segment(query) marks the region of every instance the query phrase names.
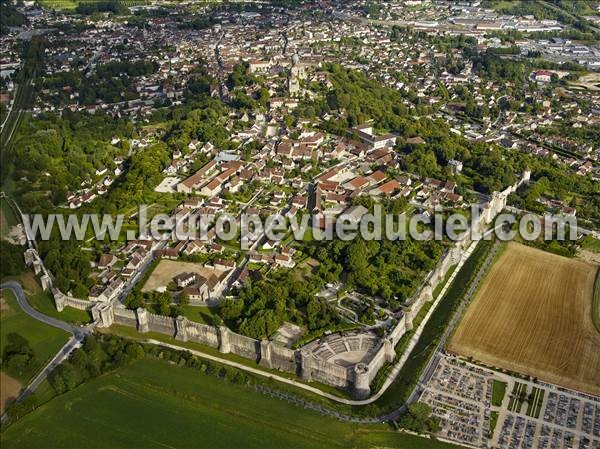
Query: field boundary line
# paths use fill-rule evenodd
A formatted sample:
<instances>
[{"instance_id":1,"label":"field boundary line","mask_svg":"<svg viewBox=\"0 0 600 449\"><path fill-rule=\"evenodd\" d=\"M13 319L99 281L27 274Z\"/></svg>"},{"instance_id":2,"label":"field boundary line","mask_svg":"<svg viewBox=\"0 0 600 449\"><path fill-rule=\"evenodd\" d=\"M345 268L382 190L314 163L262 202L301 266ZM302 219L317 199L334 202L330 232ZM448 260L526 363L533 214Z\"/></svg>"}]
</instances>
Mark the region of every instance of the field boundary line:
<instances>
[{"instance_id":1,"label":"field boundary line","mask_svg":"<svg viewBox=\"0 0 600 449\"><path fill-rule=\"evenodd\" d=\"M478 268L477 267L469 281L469 287L465 293L461 302L455 313L455 320L452 327L448 332L445 341L444 347L447 349L449 343L457 330L469 307L476 297L482 285L489 273L492 267L498 260L504 249L505 245L495 241L488 250L488 252Z\"/></svg>"},{"instance_id":2,"label":"field boundary line","mask_svg":"<svg viewBox=\"0 0 600 449\"><path fill-rule=\"evenodd\" d=\"M597 331L600 333L600 266L598 268L595 279L592 300L591 312L592 316L592 321Z\"/></svg>"}]
</instances>

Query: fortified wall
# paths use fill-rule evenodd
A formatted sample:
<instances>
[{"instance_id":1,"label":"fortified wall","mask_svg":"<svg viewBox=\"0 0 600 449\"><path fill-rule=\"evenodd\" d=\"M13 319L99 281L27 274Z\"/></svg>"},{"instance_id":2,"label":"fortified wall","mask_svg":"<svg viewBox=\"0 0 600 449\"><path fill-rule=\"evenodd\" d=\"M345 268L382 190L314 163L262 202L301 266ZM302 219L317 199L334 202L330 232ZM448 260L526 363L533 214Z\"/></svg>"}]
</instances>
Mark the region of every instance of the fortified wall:
<instances>
[{"instance_id":1,"label":"fortified wall","mask_svg":"<svg viewBox=\"0 0 600 449\"><path fill-rule=\"evenodd\" d=\"M52 291L57 309L61 311L67 306L82 310L90 311L95 322L101 327L108 327L115 324L136 328L139 333L155 332L171 336L181 341L191 341L215 348L224 353L232 353L255 361L265 368L274 369L295 373L303 379L316 381L337 387L349 389L355 398L362 399L371 396L370 383L384 364L393 362L395 355L394 349L404 334L412 329L414 319L423 305L433 299L433 291L445 278L450 268L459 262L472 241L470 237L456 243L454 247L447 251L403 310L400 317L391 332L368 351L370 359L346 366L320 358L306 347L295 350L284 347L267 340L260 341L236 333L223 326L211 326L190 321L184 315L176 318L155 315L142 308L132 311L116 305L112 302L91 302L66 295L52 287ZM470 235L480 235L484 233L496 215L504 209L508 196L515 191L520 185L529 181L530 172L525 172L519 182L501 192L494 192L482 211Z\"/></svg>"},{"instance_id":2,"label":"fortified wall","mask_svg":"<svg viewBox=\"0 0 600 449\"><path fill-rule=\"evenodd\" d=\"M529 182L531 171L524 171L518 182L500 192L493 192L488 203L484 206L476 222L472 224L473 228L468 230L466 238L456 243L454 247L447 251L436 266L428 275L423 283L404 309L401 317L368 364L360 363L355 365L352 389L356 398L366 398L371 394L369 385L381 367L387 362L391 362L395 357L395 347L404 334L413 328L412 322L425 303L433 300L433 292L436 288L445 278L450 268L458 263L463 257L467 248L472 244L472 236L482 236L497 215L506 207L508 196L516 191L520 186Z\"/></svg>"}]
</instances>

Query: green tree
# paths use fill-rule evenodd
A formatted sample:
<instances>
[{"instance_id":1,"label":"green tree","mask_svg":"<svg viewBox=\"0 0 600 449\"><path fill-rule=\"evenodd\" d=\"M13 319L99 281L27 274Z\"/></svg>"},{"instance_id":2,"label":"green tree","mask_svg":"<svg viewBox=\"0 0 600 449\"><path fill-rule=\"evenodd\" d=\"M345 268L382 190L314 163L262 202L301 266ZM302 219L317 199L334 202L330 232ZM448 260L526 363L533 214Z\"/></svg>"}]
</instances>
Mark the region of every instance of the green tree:
<instances>
[{"instance_id":1,"label":"green tree","mask_svg":"<svg viewBox=\"0 0 600 449\"><path fill-rule=\"evenodd\" d=\"M179 306L181 307L185 307L189 305L190 301L189 295L185 294L186 293L181 293L179 296Z\"/></svg>"},{"instance_id":2,"label":"green tree","mask_svg":"<svg viewBox=\"0 0 600 449\"><path fill-rule=\"evenodd\" d=\"M226 298L226 299L222 301L219 307L219 314L223 319L228 320L237 319L242 313L244 309L245 304L243 299Z\"/></svg>"},{"instance_id":3,"label":"green tree","mask_svg":"<svg viewBox=\"0 0 600 449\"><path fill-rule=\"evenodd\" d=\"M11 370L21 374L30 366L34 359L34 352L26 338L17 333L11 332L6 337L6 342L2 354L2 364Z\"/></svg>"},{"instance_id":4,"label":"green tree","mask_svg":"<svg viewBox=\"0 0 600 449\"><path fill-rule=\"evenodd\" d=\"M407 411L402 417L399 423L400 427L420 433L436 433L440 428L438 419L431 416L432 409L428 404L417 402L416 403L410 404Z\"/></svg>"}]
</instances>

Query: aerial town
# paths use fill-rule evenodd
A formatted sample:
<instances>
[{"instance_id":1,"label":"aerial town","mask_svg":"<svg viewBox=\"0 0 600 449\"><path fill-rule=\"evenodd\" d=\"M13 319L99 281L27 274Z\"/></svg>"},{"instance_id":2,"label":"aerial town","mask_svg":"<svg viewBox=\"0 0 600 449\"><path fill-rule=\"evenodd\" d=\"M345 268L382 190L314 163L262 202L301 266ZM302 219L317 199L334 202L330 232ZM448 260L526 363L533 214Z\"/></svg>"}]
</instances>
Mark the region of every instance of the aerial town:
<instances>
[{"instance_id":1,"label":"aerial town","mask_svg":"<svg viewBox=\"0 0 600 449\"><path fill-rule=\"evenodd\" d=\"M0 1L1 303L2 446L7 448L188 447L600 448L600 1L596 0L411 0L137 1ZM449 223L464 220L464 236L453 240ZM350 240L338 235L345 225L361 229ZM410 220L410 237L394 231ZM276 239L273 216L283 225Z\"/></svg>"}]
</instances>

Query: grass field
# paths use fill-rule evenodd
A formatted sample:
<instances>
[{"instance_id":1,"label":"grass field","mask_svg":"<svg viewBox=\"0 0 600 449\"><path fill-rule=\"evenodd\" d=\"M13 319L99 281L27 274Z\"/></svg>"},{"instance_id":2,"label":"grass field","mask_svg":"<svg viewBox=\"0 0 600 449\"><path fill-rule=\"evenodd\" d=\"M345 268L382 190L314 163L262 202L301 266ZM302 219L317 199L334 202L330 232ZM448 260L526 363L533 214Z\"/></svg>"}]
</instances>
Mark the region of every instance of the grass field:
<instances>
[{"instance_id":1,"label":"grass field","mask_svg":"<svg viewBox=\"0 0 600 449\"><path fill-rule=\"evenodd\" d=\"M173 337L156 332L140 333L134 328L113 324L110 328L102 329L99 331L113 334L121 337L143 341L151 339L181 347L183 349L189 349L203 352L203 353L232 361L249 367L258 368L263 372L277 374L278 376L294 380L315 386L321 390L343 398L350 398L350 394L347 391L338 389L333 386L313 381L305 382L298 378L295 373L266 368L258 365L257 361L231 353L221 353L215 348L191 341L184 342L177 340ZM288 385L273 381L279 390L287 391L295 395L302 396L309 400L323 405L330 408L334 408L338 405L337 409L345 413L349 413L352 411L346 405L340 404L307 391Z\"/></svg>"},{"instance_id":2,"label":"grass field","mask_svg":"<svg viewBox=\"0 0 600 449\"><path fill-rule=\"evenodd\" d=\"M77 7L79 3L92 3L100 1L98 0L40 0L41 5L48 8L62 10L73 10ZM125 6L131 6L143 4L148 4L148 2L143 0L123 0L119 2Z\"/></svg>"},{"instance_id":3,"label":"grass field","mask_svg":"<svg viewBox=\"0 0 600 449\"><path fill-rule=\"evenodd\" d=\"M59 329L49 326L38 321L23 312L19 306L13 293L8 290L2 290L2 308L0 318L0 335L1 349L3 350L7 342L7 335L10 333L17 333L27 339L34 352L35 360L27 370L21 373L6 371L10 376L15 378L22 383L27 383L38 370L57 353L60 348L65 344L69 337L67 333Z\"/></svg>"},{"instance_id":4,"label":"grass field","mask_svg":"<svg viewBox=\"0 0 600 449\"><path fill-rule=\"evenodd\" d=\"M189 320L203 324L214 325L215 319L218 315L216 307L212 307L198 306L189 305L182 307L184 316L186 316Z\"/></svg>"},{"instance_id":5,"label":"grass field","mask_svg":"<svg viewBox=\"0 0 600 449\"><path fill-rule=\"evenodd\" d=\"M499 367L593 394L600 394L600 334L596 331L591 318L592 296L597 267L580 261L559 256L511 242L507 249L491 269L475 299L467 311L451 341L449 350L492 366Z\"/></svg>"},{"instance_id":6,"label":"grass field","mask_svg":"<svg viewBox=\"0 0 600 449\"><path fill-rule=\"evenodd\" d=\"M498 419L500 413L493 411L490 413L489 428L489 432L488 434L490 439L492 439L494 434Z\"/></svg>"},{"instance_id":7,"label":"grass field","mask_svg":"<svg viewBox=\"0 0 600 449\"><path fill-rule=\"evenodd\" d=\"M507 384L504 382L496 380L493 381L492 396L492 406L501 406L506 392Z\"/></svg>"},{"instance_id":8,"label":"grass field","mask_svg":"<svg viewBox=\"0 0 600 449\"><path fill-rule=\"evenodd\" d=\"M249 388L200 374L197 370L170 365L163 361L144 359L130 366L96 379L44 405L6 429L0 436L2 449L17 448L54 447L68 448L97 447L124 448L151 447L186 448L192 447L213 448L352 448L381 447L415 449L440 449L454 447L447 444L398 433L385 425L366 426L339 422L316 413L257 393Z\"/></svg>"},{"instance_id":9,"label":"grass field","mask_svg":"<svg viewBox=\"0 0 600 449\"><path fill-rule=\"evenodd\" d=\"M32 270L26 270L18 275L11 276L7 276L1 279L0 282L5 283L3 282L14 281L20 283L24 291L27 296L40 293L42 290L38 280L35 274Z\"/></svg>"},{"instance_id":10,"label":"grass field","mask_svg":"<svg viewBox=\"0 0 600 449\"><path fill-rule=\"evenodd\" d=\"M91 322L91 314L86 311L66 306L62 312L58 312L56 308L53 300L48 292L40 292L32 295L28 295L28 302L32 307L46 315L68 322L75 324L85 324Z\"/></svg>"},{"instance_id":11,"label":"grass field","mask_svg":"<svg viewBox=\"0 0 600 449\"><path fill-rule=\"evenodd\" d=\"M3 366L1 375L0 390L0 412L4 411L6 405L17 396L21 389L22 385L27 384L33 377L54 355L66 342L69 334L60 330L41 323L23 312L19 306L13 293L9 290L3 290L1 294L0 321L0 353L4 352L4 348L8 342L7 337L10 333L17 333L26 338L34 351L35 359L24 371L19 372Z\"/></svg>"},{"instance_id":12,"label":"grass field","mask_svg":"<svg viewBox=\"0 0 600 449\"><path fill-rule=\"evenodd\" d=\"M40 4L45 7L55 9L76 9L78 2L74 0L40 0Z\"/></svg>"}]
</instances>

